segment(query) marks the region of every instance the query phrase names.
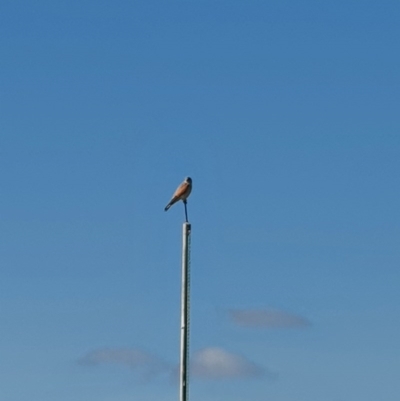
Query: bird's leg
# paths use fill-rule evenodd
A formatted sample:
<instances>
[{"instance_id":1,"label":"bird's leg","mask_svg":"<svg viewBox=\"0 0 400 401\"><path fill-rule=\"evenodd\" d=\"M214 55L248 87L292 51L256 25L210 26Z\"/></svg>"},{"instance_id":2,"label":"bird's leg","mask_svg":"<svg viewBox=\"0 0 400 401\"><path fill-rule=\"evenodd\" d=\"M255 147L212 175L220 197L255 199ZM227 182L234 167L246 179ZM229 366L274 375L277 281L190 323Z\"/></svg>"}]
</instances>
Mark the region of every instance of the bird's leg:
<instances>
[{"instance_id":1,"label":"bird's leg","mask_svg":"<svg viewBox=\"0 0 400 401\"><path fill-rule=\"evenodd\" d=\"M188 222L187 207L187 200L183 200L184 205L185 209L185 214L186 222Z\"/></svg>"}]
</instances>

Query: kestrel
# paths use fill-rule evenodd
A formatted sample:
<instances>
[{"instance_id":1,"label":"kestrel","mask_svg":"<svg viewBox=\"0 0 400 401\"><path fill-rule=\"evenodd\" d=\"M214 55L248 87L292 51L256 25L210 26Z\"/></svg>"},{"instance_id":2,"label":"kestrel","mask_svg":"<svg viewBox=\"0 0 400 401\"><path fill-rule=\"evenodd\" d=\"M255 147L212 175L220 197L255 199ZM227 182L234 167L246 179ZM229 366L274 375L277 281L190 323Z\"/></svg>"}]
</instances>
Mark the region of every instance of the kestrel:
<instances>
[{"instance_id":1,"label":"kestrel","mask_svg":"<svg viewBox=\"0 0 400 401\"><path fill-rule=\"evenodd\" d=\"M177 189L173 195L170 201L167 205L164 210L167 211L172 205L181 200L186 204L186 200L190 194L192 189L192 180L190 177L186 177L184 181Z\"/></svg>"}]
</instances>

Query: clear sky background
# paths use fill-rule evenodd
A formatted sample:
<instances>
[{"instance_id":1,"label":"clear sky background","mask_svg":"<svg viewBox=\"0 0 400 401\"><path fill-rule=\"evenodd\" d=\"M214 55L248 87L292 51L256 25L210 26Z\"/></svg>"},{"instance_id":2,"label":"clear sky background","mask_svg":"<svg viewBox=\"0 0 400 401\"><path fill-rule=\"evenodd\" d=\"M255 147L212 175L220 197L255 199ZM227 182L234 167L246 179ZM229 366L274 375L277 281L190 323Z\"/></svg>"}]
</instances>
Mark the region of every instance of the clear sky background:
<instances>
[{"instance_id":1,"label":"clear sky background","mask_svg":"<svg viewBox=\"0 0 400 401\"><path fill-rule=\"evenodd\" d=\"M89 1L2 1L0 5L0 400L4 401L170 401L179 399L176 374L179 352L180 268L183 207L180 203L166 213L162 210L179 183L189 174L194 188L188 204L192 226L191 401L398 401L400 396L400 271L399 157L400 147L400 5L398 1L250 1L239 0Z\"/></svg>"}]
</instances>

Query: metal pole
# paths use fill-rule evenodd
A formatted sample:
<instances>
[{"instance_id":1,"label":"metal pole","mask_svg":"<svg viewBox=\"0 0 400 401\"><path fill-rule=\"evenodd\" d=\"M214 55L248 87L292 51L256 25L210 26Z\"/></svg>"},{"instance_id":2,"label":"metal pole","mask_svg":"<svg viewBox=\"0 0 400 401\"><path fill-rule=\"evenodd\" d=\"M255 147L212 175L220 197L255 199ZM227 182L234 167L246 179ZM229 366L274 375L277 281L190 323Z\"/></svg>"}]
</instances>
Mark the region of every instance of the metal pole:
<instances>
[{"instance_id":1,"label":"metal pole","mask_svg":"<svg viewBox=\"0 0 400 401\"><path fill-rule=\"evenodd\" d=\"M182 278L181 301L181 345L180 352L180 401L188 401L188 379L189 357L188 353L189 349L189 296L190 286L189 288L190 280L189 271L190 257L189 259L190 251L190 243L191 225L186 221L183 225L183 241L182 264Z\"/></svg>"}]
</instances>

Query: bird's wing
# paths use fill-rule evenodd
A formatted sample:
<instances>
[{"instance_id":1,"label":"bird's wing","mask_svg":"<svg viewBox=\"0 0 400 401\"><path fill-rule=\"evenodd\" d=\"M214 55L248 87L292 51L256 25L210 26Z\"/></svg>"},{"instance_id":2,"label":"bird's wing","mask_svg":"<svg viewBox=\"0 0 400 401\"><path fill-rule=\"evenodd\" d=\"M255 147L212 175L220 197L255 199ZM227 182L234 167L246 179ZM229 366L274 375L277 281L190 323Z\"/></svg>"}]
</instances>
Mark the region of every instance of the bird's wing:
<instances>
[{"instance_id":1,"label":"bird's wing","mask_svg":"<svg viewBox=\"0 0 400 401\"><path fill-rule=\"evenodd\" d=\"M180 199L184 196L185 196L190 187L190 184L186 183L188 182L183 182L177 189L174 194L172 198L173 199Z\"/></svg>"}]
</instances>

